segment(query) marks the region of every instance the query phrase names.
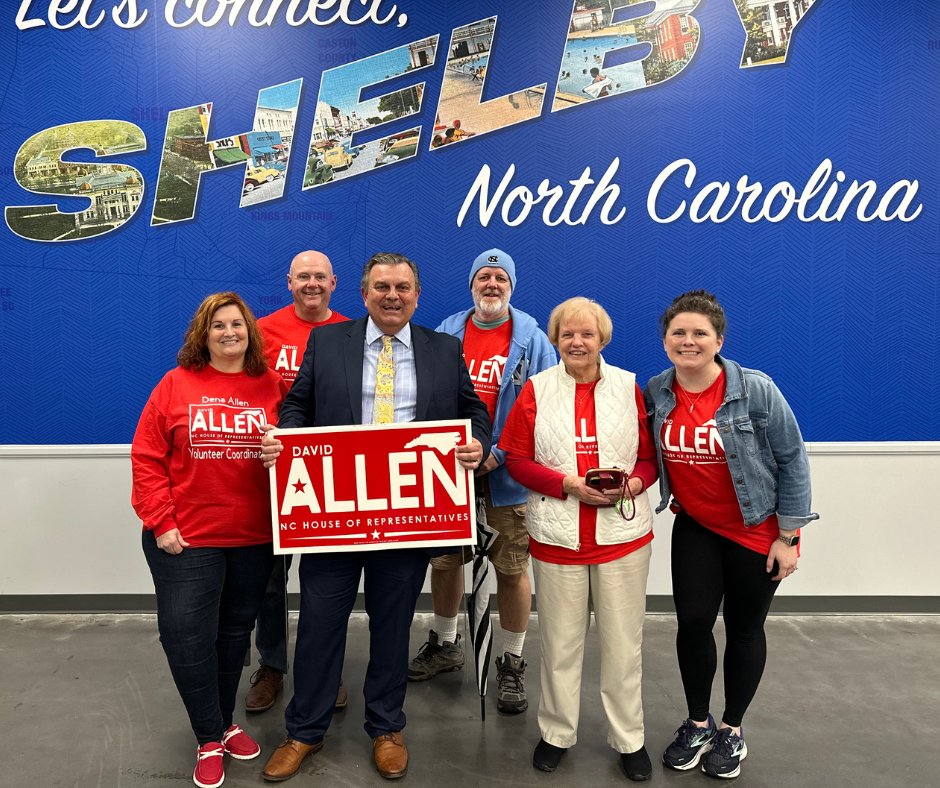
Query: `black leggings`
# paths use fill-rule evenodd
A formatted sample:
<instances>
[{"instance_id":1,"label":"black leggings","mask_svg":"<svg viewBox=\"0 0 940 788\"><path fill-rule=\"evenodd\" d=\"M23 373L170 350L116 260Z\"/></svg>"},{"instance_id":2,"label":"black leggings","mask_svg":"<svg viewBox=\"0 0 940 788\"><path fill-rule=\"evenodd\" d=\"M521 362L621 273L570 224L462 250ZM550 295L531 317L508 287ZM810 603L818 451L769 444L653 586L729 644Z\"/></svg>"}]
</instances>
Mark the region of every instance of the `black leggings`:
<instances>
[{"instance_id":1,"label":"black leggings","mask_svg":"<svg viewBox=\"0 0 940 788\"><path fill-rule=\"evenodd\" d=\"M726 637L723 668L725 693L725 709L721 719L729 726L739 726L760 682L766 659L764 623L779 583L770 579L778 570L767 574L765 556L717 534L701 525L684 512L679 512L673 524L671 553L673 594L678 622L676 645L678 660L690 718L699 722L707 719L712 685L717 666L717 653L713 630L722 600Z\"/></svg>"}]
</instances>

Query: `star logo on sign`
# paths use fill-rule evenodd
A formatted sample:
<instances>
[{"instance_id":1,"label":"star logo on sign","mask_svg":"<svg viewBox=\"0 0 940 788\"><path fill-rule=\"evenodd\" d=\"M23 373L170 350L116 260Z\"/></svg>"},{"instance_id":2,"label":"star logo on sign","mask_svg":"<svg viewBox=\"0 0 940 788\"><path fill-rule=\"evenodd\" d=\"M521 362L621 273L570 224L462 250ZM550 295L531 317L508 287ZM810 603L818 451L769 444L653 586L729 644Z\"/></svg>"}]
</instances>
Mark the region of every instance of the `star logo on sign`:
<instances>
[{"instance_id":1,"label":"star logo on sign","mask_svg":"<svg viewBox=\"0 0 940 788\"><path fill-rule=\"evenodd\" d=\"M372 532L372 538L377 541L380 537L380 532L376 530Z\"/></svg>"},{"instance_id":2,"label":"star logo on sign","mask_svg":"<svg viewBox=\"0 0 940 788\"><path fill-rule=\"evenodd\" d=\"M293 484L295 491L299 493L304 491L306 484L299 480Z\"/></svg>"}]
</instances>

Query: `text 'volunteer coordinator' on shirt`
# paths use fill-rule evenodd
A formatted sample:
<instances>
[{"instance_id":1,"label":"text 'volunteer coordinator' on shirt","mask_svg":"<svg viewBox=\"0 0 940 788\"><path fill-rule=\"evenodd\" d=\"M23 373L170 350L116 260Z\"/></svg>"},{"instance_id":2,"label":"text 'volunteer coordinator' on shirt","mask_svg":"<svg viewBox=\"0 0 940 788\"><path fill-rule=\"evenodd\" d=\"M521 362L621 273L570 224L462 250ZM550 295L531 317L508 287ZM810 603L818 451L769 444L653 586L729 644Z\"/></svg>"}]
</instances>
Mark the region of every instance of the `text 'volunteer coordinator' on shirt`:
<instances>
[{"instance_id":1,"label":"text 'volunteer coordinator' on shirt","mask_svg":"<svg viewBox=\"0 0 940 788\"><path fill-rule=\"evenodd\" d=\"M133 505L148 530L158 536L176 527L191 547L222 547L260 544L272 541L268 474L259 457L263 424L276 424L278 409L289 387L280 376L270 369L255 377L243 372L223 373L208 365L201 370L173 369L157 385L143 410L132 445L131 455L134 477Z\"/></svg>"}]
</instances>

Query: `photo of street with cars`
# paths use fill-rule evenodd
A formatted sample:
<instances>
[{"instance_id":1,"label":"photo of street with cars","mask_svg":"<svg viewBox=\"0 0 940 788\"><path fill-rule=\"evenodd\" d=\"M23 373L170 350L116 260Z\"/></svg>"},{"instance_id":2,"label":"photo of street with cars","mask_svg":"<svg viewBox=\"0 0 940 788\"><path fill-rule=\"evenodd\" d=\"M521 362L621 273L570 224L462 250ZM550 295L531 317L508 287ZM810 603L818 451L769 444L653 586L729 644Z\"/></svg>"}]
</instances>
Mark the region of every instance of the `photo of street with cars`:
<instances>
[{"instance_id":1,"label":"photo of street with cars","mask_svg":"<svg viewBox=\"0 0 940 788\"><path fill-rule=\"evenodd\" d=\"M421 106L423 83L373 98L360 101L360 89L434 64L438 43L437 35L323 72L304 177L303 189L311 189L362 172L410 158L416 154L421 134L418 127L354 146L351 141L355 133L383 123L416 114Z\"/></svg>"},{"instance_id":2,"label":"photo of street with cars","mask_svg":"<svg viewBox=\"0 0 940 788\"><path fill-rule=\"evenodd\" d=\"M246 157L249 163L246 174L240 206L244 207L283 196L298 109L302 82L300 79L260 90L255 115L253 132L238 137L237 146Z\"/></svg>"},{"instance_id":3,"label":"photo of street with cars","mask_svg":"<svg viewBox=\"0 0 940 788\"><path fill-rule=\"evenodd\" d=\"M239 205L244 207L283 196L302 82L296 80L259 90L252 132L207 142L211 131L211 103L174 111L169 114L151 225L193 219L200 174L206 171L238 165L245 167L245 177Z\"/></svg>"}]
</instances>

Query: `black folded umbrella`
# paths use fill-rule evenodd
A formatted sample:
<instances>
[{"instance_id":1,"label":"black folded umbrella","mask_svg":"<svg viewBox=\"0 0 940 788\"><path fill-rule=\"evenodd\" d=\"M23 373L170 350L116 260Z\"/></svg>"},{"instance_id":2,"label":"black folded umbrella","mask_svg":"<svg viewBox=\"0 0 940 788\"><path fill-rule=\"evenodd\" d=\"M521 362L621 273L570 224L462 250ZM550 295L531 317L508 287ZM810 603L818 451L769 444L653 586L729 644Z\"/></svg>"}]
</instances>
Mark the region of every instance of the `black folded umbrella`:
<instances>
[{"instance_id":1,"label":"black folded umbrella","mask_svg":"<svg viewBox=\"0 0 940 788\"><path fill-rule=\"evenodd\" d=\"M473 649L477 683L481 705L481 717L485 722L485 698L487 690L487 682L492 646L492 633L490 623L490 594L487 582L489 574L489 560L488 555L490 547L497 536L497 532L487 524L484 498L478 497L476 509L476 531L477 541L474 547L474 554L472 574L472 587L467 597L467 612L469 620L469 632L470 642Z\"/></svg>"}]
</instances>

